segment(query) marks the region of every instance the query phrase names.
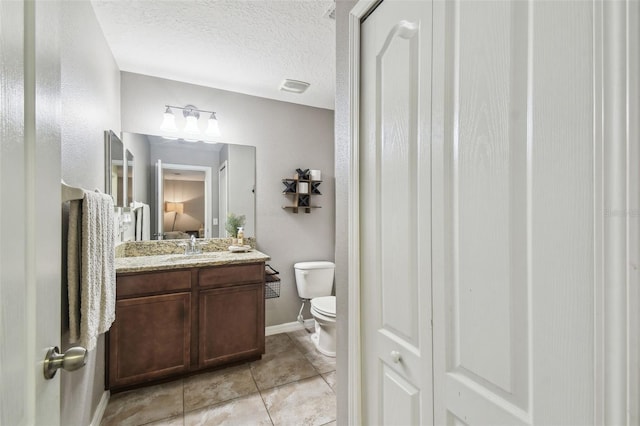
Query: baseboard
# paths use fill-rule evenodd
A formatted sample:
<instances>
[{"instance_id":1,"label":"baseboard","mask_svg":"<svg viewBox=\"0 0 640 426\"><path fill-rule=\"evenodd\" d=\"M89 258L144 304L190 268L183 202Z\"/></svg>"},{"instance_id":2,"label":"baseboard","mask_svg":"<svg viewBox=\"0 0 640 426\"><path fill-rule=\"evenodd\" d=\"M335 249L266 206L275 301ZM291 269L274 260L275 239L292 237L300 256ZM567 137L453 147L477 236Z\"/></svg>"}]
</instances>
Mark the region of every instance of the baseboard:
<instances>
[{"instance_id":1,"label":"baseboard","mask_svg":"<svg viewBox=\"0 0 640 426\"><path fill-rule=\"evenodd\" d=\"M108 390L103 392L102 396L98 405L94 413L93 417L89 426L99 426L102 420L104 413L109 401L110 396L110 392Z\"/></svg>"},{"instance_id":2,"label":"baseboard","mask_svg":"<svg viewBox=\"0 0 640 426\"><path fill-rule=\"evenodd\" d=\"M285 323L272 326L265 327L265 336L295 331L303 329L303 325L296 321L295 322ZM311 329L315 326L313 319L305 319L304 322L304 328Z\"/></svg>"}]
</instances>

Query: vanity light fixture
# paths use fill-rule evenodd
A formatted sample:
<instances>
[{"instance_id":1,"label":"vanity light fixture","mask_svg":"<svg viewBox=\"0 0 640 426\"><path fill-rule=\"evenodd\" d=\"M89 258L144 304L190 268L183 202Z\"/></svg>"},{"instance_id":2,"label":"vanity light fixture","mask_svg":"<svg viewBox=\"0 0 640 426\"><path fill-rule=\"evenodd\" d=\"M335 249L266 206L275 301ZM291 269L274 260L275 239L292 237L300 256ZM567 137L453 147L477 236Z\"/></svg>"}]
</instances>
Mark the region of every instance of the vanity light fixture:
<instances>
[{"instance_id":1,"label":"vanity light fixture","mask_svg":"<svg viewBox=\"0 0 640 426\"><path fill-rule=\"evenodd\" d=\"M183 114L186 120L186 124L184 129L185 133L192 134L198 134L200 131L198 125L198 120L200 116L199 112L193 108L189 105L183 109Z\"/></svg>"},{"instance_id":2,"label":"vanity light fixture","mask_svg":"<svg viewBox=\"0 0 640 426\"><path fill-rule=\"evenodd\" d=\"M215 137L219 137L220 136L220 132L217 119L215 112L212 112L208 120L208 126L206 132L207 135Z\"/></svg>"},{"instance_id":3,"label":"vanity light fixture","mask_svg":"<svg viewBox=\"0 0 640 426\"><path fill-rule=\"evenodd\" d=\"M175 123L175 116L171 110L167 105L166 111L165 109L163 121L160 128L164 131L171 132L175 132L178 130Z\"/></svg>"},{"instance_id":4,"label":"vanity light fixture","mask_svg":"<svg viewBox=\"0 0 640 426\"><path fill-rule=\"evenodd\" d=\"M209 114L207 129L204 133L208 136L213 137L219 137L220 133L216 112L212 111L201 110L192 105L186 105L185 107L181 107L169 105L165 105L164 119L160 127L162 131L173 132L178 132L175 121L175 116L172 109L181 109L185 120L185 126L183 130L186 134L193 135L197 135L201 133L198 125L198 121L200 117L200 113L204 113ZM215 143L217 142L204 140L205 143ZM189 141L198 141L194 139L189 139Z\"/></svg>"}]
</instances>

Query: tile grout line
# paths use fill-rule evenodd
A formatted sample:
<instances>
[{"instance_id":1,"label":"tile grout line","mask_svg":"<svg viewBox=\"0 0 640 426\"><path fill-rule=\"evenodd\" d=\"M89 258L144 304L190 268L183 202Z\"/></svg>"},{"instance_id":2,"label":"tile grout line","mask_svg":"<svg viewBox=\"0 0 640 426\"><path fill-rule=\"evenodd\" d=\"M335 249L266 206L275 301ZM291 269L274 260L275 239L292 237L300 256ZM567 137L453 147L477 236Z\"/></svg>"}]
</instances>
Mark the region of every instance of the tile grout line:
<instances>
[{"instance_id":1,"label":"tile grout line","mask_svg":"<svg viewBox=\"0 0 640 426\"><path fill-rule=\"evenodd\" d=\"M183 377L182 382L182 425L185 426L185 421L186 423L185 416L185 387L186 381Z\"/></svg>"},{"instance_id":2,"label":"tile grout line","mask_svg":"<svg viewBox=\"0 0 640 426\"><path fill-rule=\"evenodd\" d=\"M273 419L262 394L262 392L258 386L254 376L253 371L249 365L249 369L251 376L251 377L255 385L259 395L263 403L266 412L272 425L275 426Z\"/></svg>"},{"instance_id":3,"label":"tile grout line","mask_svg":"<svg viewBox=\"0 0 640 426\"><path fill-rule=\"evenodd\" d=\"M320 375L325 382L333 392L336 396L337 394L335 390L327 380L324 376L325 375L321 374ZM333 372L335 372L335 370L324 374L328 374L327 375Z\"/></svg>"},{"instance_id":4,"label":"tile grout line","mask_svg":"<svg viewBox=\"0 0 640 426\"><path fill-rule=\"evenodd\" d=\"M252 392L248 394L241 395L211 404L187 410L183 404L183 415L189 413L193 413L193 412L207 409L215 407L243 398L259 393L259 389L253 377L250 366L250 362L246 363L246 364L250 374L253 381L256 386L256 392ZM233 368L242 367L240 365L229 368ZM213 370L212 373L216 371L223 371L221 370Z\"/></svg>"}]
</instances>

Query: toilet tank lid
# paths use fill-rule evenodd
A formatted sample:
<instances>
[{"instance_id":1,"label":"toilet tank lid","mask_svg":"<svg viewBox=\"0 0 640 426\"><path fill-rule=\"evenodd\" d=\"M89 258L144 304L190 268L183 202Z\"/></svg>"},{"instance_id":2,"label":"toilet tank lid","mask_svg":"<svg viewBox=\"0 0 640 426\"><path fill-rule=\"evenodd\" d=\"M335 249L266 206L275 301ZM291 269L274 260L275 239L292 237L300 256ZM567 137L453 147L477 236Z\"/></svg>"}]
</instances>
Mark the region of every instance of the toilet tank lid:
<instances>
[{"instance_id":1,"label":"toilet tank lid","mask_svg":"<svg viewBox=\"0 0 640 426\"><path fill-rule=\"evenodd\" d=\"M303 270L322 269L334 269L336 265L332 262L324 261L314 261L310 262L299 262L294 264L295 269Z\"/></svg>"}]
</instances>

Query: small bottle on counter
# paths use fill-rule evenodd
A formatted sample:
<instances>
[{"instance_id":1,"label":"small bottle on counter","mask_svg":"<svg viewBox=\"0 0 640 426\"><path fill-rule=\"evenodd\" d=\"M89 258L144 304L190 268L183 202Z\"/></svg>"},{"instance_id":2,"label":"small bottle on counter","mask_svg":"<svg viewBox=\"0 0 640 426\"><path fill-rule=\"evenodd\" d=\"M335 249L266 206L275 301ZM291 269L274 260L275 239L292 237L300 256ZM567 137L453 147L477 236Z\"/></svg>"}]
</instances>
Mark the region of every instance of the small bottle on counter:
<instances>
[{"instance_id":1,"label":"small bottle on counter","mask_svg":"<svg viewBox=\"0 0 640 426\"><path fill-rule=\"evenodd\" d=\"M237 237L238 239L238 246L243 246L244 244L244 234L243 227L238 227Z\"/></svg>"}]
</instances>

